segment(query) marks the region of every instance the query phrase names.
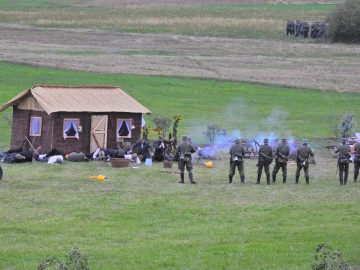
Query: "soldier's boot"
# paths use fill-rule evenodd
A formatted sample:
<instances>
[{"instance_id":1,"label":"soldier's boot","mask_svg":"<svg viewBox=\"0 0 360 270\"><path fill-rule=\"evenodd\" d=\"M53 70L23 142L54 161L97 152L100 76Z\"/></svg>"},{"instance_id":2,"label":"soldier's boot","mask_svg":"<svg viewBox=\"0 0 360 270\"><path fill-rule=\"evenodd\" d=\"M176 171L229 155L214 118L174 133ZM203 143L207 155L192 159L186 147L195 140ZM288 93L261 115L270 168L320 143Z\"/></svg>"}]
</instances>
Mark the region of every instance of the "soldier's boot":
<instances>
[{"instance_id":1,"label":"soldier's boot","mask_svg":"<svg viewBox=\"0 0 360 270\"><path fill-rule=\"evenodd\" d=\"M283 176L283 183L286 183L287 177L285 176Z\"/></svg>"},{"instance_id":2,"label":"soldier's boot","mask_svg":"<svg viewBox=\"0 0 360 270\"><path fill-rule=\"evenodd\" d=\"M258 172L257 180L256 184L260 184L261 174L262 173L259 174Z\"/></svg>"},{"instance_id":3,"label":"soldier's boot","mask_svg":"<svg viewBox=\"0 0 360 270\"><path fill-rule=\"evenodd\" d=\"M299 175L296 175L295 184L298 184L299 179Z\"/></svg>"},{"instance_id":4,"label":"soldier's boot","mask_svg":"<svg viewBox=\"0 0 360 270\"><path fill-rule=\"evenodd\" d=\"M183 184L184 182L184 173L180 173L180 176L181 180L177 183L179 183Z\"/></svg>"},{"instance_id":5,"label":"soldier's boot","mask_svg":"<svg viewBox=\"0 0 360 270\"><path fill-rule=\"evenodd\" d=\"M188 173L191 184L196 184L196 181L193 180L193 173L191 172L189 173Z\"/></svg>"},{"instance_id":6,"label":"soldier's boot","mask_svg":"<svg viewBox=\"0 0 360 270\"><path fill-rule=\"evenodd\" d=\"M241 183L244 183L245 179L245 176L240 176Z\"/></svg>"},{"instance_id":7,"label":"soldier's boot","mask_svg":"<svg viewBox=\"0 0 360 270\"><path fill-rule=\"evenodd\" d=\"M267 185L270 185L270 173L267 173L266 175L267 181Z\"/></svg>"},{"instance_id":8,"label":"soldier's boot","mask_svg":"<svg viewBox=\"0 0 360 270\"><path fill-rule=\"evenodd\" d=\"M232 183L233 176L229 175L228 178L229 176L229 183Z\"/></svg>"},{"instance_id":9,"label":"soldier's boot","mask_svg":"<svg viewBox=\"0 0 360 270\"><path fill-rule=\"evenodd\" d=\"M272 174L272 182L275 183L276 181L276 174L274 171Z\"/></svg>"},{"instance_id":10,"label":"soldier's boot","mask_svg":"<svg viewBox=\"0 0 360 270\"><path fill-rule=\"evenodd\" d=\"M345 171L344 176L344 185L346 185L347 184L348 172L349 171Z\"/></svg>"},{"instance_id":11,"label":"soldier's boot","mask_svg":"<svg viewBox=\"0 0 360 270\"><path fill-rule=\"evenodd\" d=\"M358 177L358 173L356 172L354 172L354 182L356 182Z\"/></svg>"},{"instance_id":12,"label":"soldier's boot","mask_svg":"<svg viewBox=\"0 0 360 270\"><path fill-rule=\"evenodd\" d=\"M309 184L309 177L305 177L306 181L306 184Z\"/></svg>"}]
</instances>

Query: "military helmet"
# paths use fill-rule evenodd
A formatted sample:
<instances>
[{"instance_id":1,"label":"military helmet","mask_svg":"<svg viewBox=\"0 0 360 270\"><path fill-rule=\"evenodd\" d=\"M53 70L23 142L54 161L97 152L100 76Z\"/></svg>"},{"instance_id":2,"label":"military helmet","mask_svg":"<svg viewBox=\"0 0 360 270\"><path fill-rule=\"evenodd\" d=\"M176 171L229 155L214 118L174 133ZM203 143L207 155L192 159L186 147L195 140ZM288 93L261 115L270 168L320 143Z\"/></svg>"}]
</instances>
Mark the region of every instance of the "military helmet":
<instances>
[{"instance_id":1,"label":"military helmet","mask_svg":"<svg viewBox=\"0 0 360 270\"><path fill-rule=\"evenodd\" d=\"M281 138L281 142L286 142L287 141L286 138L282 137L284 138Z\"/></svg>"},{"instance_id":2,"label":"military helmet","mask_svg":"<svg viewBox=\"0 0 360 270\"><path fill-rule=\"evenodd\" d=\"M268 137L267 139L266 137L264 140L264 143L268 143L269 141Z\"/></svg>"},{"instance_id":3,"label":"military helmet","mask_svg":"<svg viewBox=\"0 0 360 270\"><path fill-rule=\"evenodd\" d=\"M304 139L302 143L303 145L307 145L308 144L308 140L306 139Z\"/></svg>"},{"instance_id":4,"label":"military helmet","mask_svg":"<svg viewBox=\"0 0 360 270\"><path fill-rule=\"evenodd\" d=\"M159 135L159 137L158 138L163 140L164 138L164 136L163 135Z\"/></svg>"},{"instance_id":5,"label":"military helmet","mask_svg":"<svg viewBox=\"0 0 360 270\"><path fill-rule=\"evenodd\" d=\"M239 144L237 143L241 143L241 140L239 139L235 139L234 143Z\"/></svg>"},{"instance_id":6,"label":"military helmet","mask_svg":"<svg viewBox=\"0 0 360 270\"><path fill-rule=\"evenodd\" d=\"M183 135L182 138L183 141L187 140L189 138L187 136Z\"/></svg>"},{"instance_id":7,"label":"military helmet","mask_svg":"<svg viewBox=\"0 0 360 270\"><path fill-rule=\"evenodd\" d=\"M341 143L345 144L347 141L347 139L345 138L341 138Z\"/></svg>"}]
</instances>

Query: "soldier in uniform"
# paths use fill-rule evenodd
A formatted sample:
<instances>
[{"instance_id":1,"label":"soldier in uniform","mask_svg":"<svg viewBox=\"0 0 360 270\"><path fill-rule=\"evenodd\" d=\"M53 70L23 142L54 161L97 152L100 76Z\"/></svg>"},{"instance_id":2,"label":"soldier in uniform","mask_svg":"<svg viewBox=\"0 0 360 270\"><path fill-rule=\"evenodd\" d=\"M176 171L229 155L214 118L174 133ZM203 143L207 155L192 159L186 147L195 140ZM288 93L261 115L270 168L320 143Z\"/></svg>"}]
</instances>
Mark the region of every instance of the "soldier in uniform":
<instances>
[{"instance_id":1,"label":"soldier in uniform","mask_svg":"<svg viewBox=\"0 0 360 270\"><path fill-rule=\"evenodd\" d=\"M271 146L268 145L269 140L266 137L264 140L264 144L260 146L259 150L258 167L257 184L260 184L260 181L262 173L263 167L265 172L267 180L267 183L269 186L270 182L270 163L271 165L273 159L273 155Z\"/></svg>"},{"instance_id":2,"label":"soldier in uniform","mask_svg":"<svg viewBox=\"0 0 360 270\"><path fill-rule=\"evenodd\" d=\"M299 36L301 34L300 29L301 31L301 26L302 24L300 20L296 20L295 25L295 37Z\"/></svg>"},{"instance_id":3,"label":"soldier in uniform","mask_svg":"<svg viewBox=\"0 0 360 270\"><path fill-rule=\"evenodd\" d=\"M177 147L174 154L176 162L177 160L178 162L178 167L180 171L180 181L179 183L183 184L184 182L184 175L185 167L188 172L189 178L191 184L196 184L196 181L193 180L193 175L192 171L193 167L192 165L191 154L196 152L195 148L188 141L188 140L187 136L182 136L182 141Z\"/></svg>"},{"instance_id":4,"label":"soldier in uniform","mask_svg":"<svg viewBox=\"0 0 360 270\"><path fill-rule=\"evenodd\" d=\"M297 166L295 184L298 184L300 173L301 170L304 169L305 178L306 180L306 184L309 184L309 160L310 156L314 157L314 154L310 147L306 146L308 145L308 140L304 139L302 143L302 146L297 149L297 158L296 156Z\"/></svg>"},{"instance_id":5,"label":"soldier in uniform","mask_svg":"<svg viewBox=\"0 0 360 270\"><path fill-rule=\"evenodd\" d=\"M275 165L273 169L272 176L272 182L275 183L276 179L276 175L280 169L281 167L282 171L283 179L283 183L286 183L287 175L287 164L288 158L290 151L288 144L287 146L286 138L282 138L281 140L281 144L279 144L276 150L275 157Z\"/></svg>"},{"instance_id":6,"label":"soldier in uniform","mask_svg":"<svg viewBox=\"0 0 360 270\"><path fill-rule=\"evenodd\" d=\"M235 170L237 166L240 176L241 183L244 183L245 178L244 169L244 163L245 149L242 145L240 140L238 139L234 141L236 143L232 145L230 149L230 158L229 179L229 183L232 183L233 177L235 174Z\"/></svg>"},{"instance_id":7,"label":"soldier in uniform","mask_svg":"<svg viewBox=\"0 0 360 270\"><path fill-rule=\"evenodd\" d=\"M294 34L294 26L295 28L294 21L292 20L288 20L286 26L286 35L288 36L289 34L292 35Z\"/></svg>"},{"instance_id":8,"label":"soldier in uniform","mask_svg":"<svg viewBox=\"0 0 360 270\"><path fill-rule=\"evenodd\" d=\"M356 182L359 174L360 164L360 143L356 143L354 146L354 164L354 182Z\"/></svg>"},{"instance_id":9,"label":"soldier in uniform","mask_svg":"<svg viewBox=\"0 0 360 270\"><path fill-rule=\"evenodd\" d=\"M342 137L341 141L341 145L336 149L335 153L339 153L338 161L337 164L339 171L339 175L340 185L346 185L348 176L350 158L351 156L351 150L350 146L346 144L346 139Z\"/></svg>"},{"instance_id":10,"label":"soldier in uniform","mask_svg":"<svg viewBox=\"0 0 360 270\"><path fill-rule=\"evenodd\" d=\"M308 22L304 21L306 22L303 22L303 27L302 25L303 29L303 36L304 38L308 38L309 26Z\"/></svg>"}]
</instances>

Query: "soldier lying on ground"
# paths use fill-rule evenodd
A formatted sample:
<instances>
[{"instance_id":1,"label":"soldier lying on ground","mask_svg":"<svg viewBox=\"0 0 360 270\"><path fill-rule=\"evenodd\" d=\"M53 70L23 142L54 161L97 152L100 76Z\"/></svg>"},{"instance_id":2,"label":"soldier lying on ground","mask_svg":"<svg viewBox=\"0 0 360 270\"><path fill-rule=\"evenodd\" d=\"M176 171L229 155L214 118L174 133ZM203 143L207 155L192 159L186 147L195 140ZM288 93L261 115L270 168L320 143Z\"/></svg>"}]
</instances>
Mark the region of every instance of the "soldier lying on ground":
<instances>
[{"instance_id":1,"label":"soldier lying on ground","mask_svg":"<svg viewBox=\"0 0 360 270\"><path fill-rule=\"evenodd\" d=\"M59 164L63 163L64 159L64 153L59 150L55 148L51 149L47 154L39 154L39 152L37 152L41 149L39 147L33 154L35 160L43 162L47 162L49 164L53 164L57 163Z\"/></svg>"},{"instance_id":2,"label":"soldier lying on ground","mask_svg":"<svg viewBox=\"0 0 360 270\"><path fill-rule=\"evenodd\" d=\"M15 149L9 149L8 151L4 152L0 152L0 162L7 163L17 163L32 162L33 154L33 152L31 151L22 151L22 147Z\"/></svg>"}]
</instances>

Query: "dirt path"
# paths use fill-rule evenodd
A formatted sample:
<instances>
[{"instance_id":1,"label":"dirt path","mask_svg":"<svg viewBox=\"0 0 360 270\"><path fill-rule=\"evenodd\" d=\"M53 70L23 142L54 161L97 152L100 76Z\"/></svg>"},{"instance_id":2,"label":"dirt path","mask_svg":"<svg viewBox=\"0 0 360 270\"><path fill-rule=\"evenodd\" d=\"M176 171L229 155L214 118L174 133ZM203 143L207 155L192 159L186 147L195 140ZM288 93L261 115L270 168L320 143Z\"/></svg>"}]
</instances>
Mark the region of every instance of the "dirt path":
<instances>
[{"instance_id":1,"label":"dirt path","mask_svg":"<svg viewBox=\"0 0 360 270\"><path fill-rule=\"evenodd\" d=\"M210 78L228 80L253 82L307 88L342 91L360 91L360 46L296 43L288 43L280 41L231 39L227 38L201 37L195 37L175 35L114 33L104 31L90 30L48 29L14 25L0 24L0 60L46 67L97 72L192 77Z\"/></svg>"}]
</instances>

